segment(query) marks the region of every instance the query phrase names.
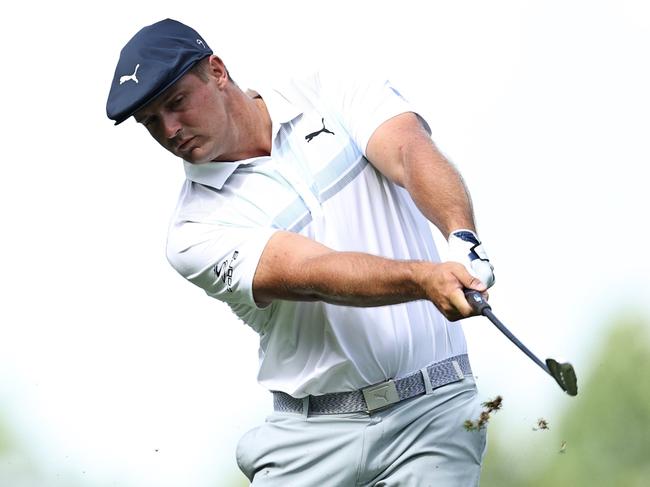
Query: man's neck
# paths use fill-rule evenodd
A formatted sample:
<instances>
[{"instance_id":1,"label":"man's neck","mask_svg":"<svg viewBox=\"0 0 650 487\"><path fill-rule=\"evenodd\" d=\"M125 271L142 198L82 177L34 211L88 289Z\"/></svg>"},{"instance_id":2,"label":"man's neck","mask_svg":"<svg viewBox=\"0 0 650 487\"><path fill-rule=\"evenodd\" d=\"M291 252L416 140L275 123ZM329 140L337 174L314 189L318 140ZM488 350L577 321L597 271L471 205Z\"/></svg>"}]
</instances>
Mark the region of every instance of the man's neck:
<instances>
[{"instance_id":1,"label":"man's neck","mask_svg":"<svg viewBox=\"0 0 650 487\"><path fill-rule=\"evenodd\" d=\"M227 109L234 114L236 120L234 123L235 133L232 134L235 139L236 151L226 153L213 161L236 161L270 155L272 144L271 138L272 122L264 101L258 93L250 90L244 92L237 88Z\"/></svg>"},{"instance_id":2,"label":"man's neck","mask_svg":"<svg viewBox=\"0 0 650 487\"><path fill-rule=\"evenodd\" d=\"M252 143L251 150L261 156L270 155L272 144L272 122L266 104L258 92L251 90L247 90L245 94L247 98L246 103L250 108L249 113L251 132L253 136L251 140Z\"/></svg>"}]
</instances>

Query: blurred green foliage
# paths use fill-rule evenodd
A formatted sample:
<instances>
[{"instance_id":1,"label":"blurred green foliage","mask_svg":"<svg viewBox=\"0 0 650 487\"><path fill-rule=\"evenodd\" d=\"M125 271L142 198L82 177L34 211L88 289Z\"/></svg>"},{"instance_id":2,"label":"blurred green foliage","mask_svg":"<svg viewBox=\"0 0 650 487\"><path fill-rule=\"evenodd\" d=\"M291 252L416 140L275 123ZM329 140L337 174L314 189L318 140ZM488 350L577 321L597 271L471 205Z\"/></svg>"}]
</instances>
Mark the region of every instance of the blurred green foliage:
<instances>
[{"instance_id":1,"label":"blurred green foliage","mask_svg":"<svg viewBox=\"0 0 650 487\"><path fill-rule=\"evenodd\" d=\"M0 457L10 451L12 445L9 433L1 417L0 418Z\"/></svg>"},{"instance_id":2,"label":"blurred green foliage","mask_svg":"<svg viewBox=\"0 0 650 487\"><path fill-rule=\"evenodd\" d=\"M71 472L63 469L55 474L42 468L42 462L20 441L20 437L12 426L11 422L7 422L5 415L0 410L0 487L87 487Z\"/></svg>"},{"instance_id":3,"label":"blurred green foliage","mask_svg":"<svg viewBox=\"0 0 650 487\"><path fill-rule=\"evenodd\" d=\"M32 472L31 467L17 445L9 427L1 414L0 416L0 486L31 485L26 482L32 479Z\"/></svg>"},{"instance_id":4,"label":"blurred green foliage","mask_svg":"<svg viewBox=\"0 0 650 487\"><path fill-rule=\"evenodd\" d=\"M226 484L223 483L215 484L215 487L248 487L250 484L247 478L240 472L238 471L232 475L232 476Z\"/></svg>"},{"instance_id":5,"label":"blurred green foliage","mask_svg":"<svg viewBox=\"0 0 650 487\"><path fill-rule=\"evenodd\" d=\"M646 319L631 316L612 324L599 350L593 356L592 375L579 383L579 400L573 402L549 435L544 431L547 453L539 451L539 443L522 441L513 446L521 450L516 459L527 459L513 463L511 445L506 446L499 442L499 430L492 431L488 453L485 460L481 487L550 487L614 487L638 487L650 485L650 324ZM562 451L562 442L566 442L566 449Z\"/></svg>"},{"instance_id":6,"label":"blurred green foliage","mask_svg":"<svg viewBox=\"0 0 650 487\"><path fill-rule=\"evenodd\" d=\"M548 431L529 433L523 440L505 444L499 429L499 418L491 425L489 445L481 482L482 487L644 487L650 484L650 321L632 316L613 323L606 333L600 347L592 352L592 365L589 377L579 377L579 394L550 426ZM10 427L0 419L0 486L67 486L80 485L91 487L89 483L69 478L56 481L45 479L12 436ZM249 484L241 473L234 471L227 478L218 480L214 486L243 487ZM562 441L566 441L566 449L562 451Z\"/></svg>"}]
</instances>

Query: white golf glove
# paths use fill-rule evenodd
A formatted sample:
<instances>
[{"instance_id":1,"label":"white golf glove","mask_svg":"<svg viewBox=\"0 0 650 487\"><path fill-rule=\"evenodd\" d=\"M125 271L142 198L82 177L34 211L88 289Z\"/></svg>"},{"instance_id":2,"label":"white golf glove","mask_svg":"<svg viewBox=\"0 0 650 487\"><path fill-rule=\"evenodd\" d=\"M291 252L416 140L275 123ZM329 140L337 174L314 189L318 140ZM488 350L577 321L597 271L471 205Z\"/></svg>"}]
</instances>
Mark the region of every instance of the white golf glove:
<instances>
[{"instance_id":1,"label":"white golf glove","mask_svg":"<svg viewBox=\"0 0 650 487\"><path fill-rule=\"evenodd\" d=\"M495 280L493 269L481 242L473 231L465 229L459 229L450 233L448 240L449 248L448 260L458 262L464 265L470 274L480 280L489 288L494 284Z\"/></svg>"}]
</instances>

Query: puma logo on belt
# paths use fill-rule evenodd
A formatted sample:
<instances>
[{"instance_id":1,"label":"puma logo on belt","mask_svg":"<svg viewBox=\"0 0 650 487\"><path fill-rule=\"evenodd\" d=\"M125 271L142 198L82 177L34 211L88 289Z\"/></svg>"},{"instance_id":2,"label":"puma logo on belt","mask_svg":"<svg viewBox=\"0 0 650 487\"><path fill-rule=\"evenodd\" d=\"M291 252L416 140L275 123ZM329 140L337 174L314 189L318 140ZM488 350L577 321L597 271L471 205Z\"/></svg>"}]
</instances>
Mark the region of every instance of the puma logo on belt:
<instances>
[{"instance_id":1,"label":"puma logo on belt","mask_svg":"<svg viewBox=\"0 0 650 487\"><path fill-rule=\"evenodd\" d=\"M131 75L125 75L120 77L120 85L127 81L131 80L135 81L136 85L139 82L136 76L137 71L140 65L138 63L135 68L134 73Z\"/></svg>"},{"instance_id":2,"label":"puma logo on belt","mask_svg":"<svg viewBox=\"0 0 650 487\"><path fill-rule=\"evenodd\" d=\"M323 128L315 132L313 132L305 136L305 139L309 142L315 137L320 134L322 133L326 133L330 134L335 135L334 132L331 131L325 128L324 119L323 117L322 120Z\"/></svg>"}]
</instances>

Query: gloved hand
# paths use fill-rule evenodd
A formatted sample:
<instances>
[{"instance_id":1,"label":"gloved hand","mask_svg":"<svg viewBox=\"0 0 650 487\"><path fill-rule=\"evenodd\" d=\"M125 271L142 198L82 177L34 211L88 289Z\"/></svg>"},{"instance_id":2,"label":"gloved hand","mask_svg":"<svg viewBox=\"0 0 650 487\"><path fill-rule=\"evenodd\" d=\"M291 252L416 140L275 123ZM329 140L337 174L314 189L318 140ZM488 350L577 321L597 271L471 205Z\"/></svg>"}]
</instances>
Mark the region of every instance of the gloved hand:
<instances>
[{"instance_id":1,"label":"gloved hand","mask_svg":"<svg viewBox=\"0 0 650 487\"><path fill-rule=\"evenodd\" d=\"M449 253L448 260L458 262L464 265L470 274L482 281L488 288L494 284L495 280L493 269L481 242L473 231L465 229L459 229L450 233L448 240L449 248Z\"/></svg>"}]
</instances>

